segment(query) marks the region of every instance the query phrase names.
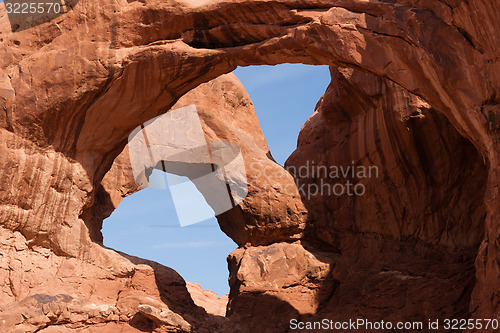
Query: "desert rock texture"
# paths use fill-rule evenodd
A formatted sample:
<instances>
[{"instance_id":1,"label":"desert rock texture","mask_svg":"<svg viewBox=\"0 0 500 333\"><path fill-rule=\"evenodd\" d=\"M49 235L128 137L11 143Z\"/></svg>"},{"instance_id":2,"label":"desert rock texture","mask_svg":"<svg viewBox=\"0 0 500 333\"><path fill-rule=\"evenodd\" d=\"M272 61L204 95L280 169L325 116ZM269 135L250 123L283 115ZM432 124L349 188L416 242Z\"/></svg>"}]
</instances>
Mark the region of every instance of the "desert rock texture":
<instances>
[{"instance_id":1,"label":"desert rock texture","mask_svg":"<svg viewBox=\"0 0 500 333\"><path fill-rule=\"evenodd\" d=\"M19 26L7 12L7 0L0 7L0 332L288 332L290 318L305 320L365 318L375 321L423 321L448 318L498 318L500 314L500 202L499 194L500 134L500 61L500 0L382 1L342 0L130 1L83 0L68 2L63 15L47 18L34 17ZM102 247L101 223L124 197L138 190L129 166L127 138L135 128L170 109L196 104L207 142L226 141L239 146L245 162L249 195L240 205L218 217L220 228L240 246L228 258L231 291L225 318L216 300L187 284L176 272L164 266ZM332 82L301 131L298 146L283 168L273 161L245 88L230 72L239 66L287 63L330 65ZM341 180L363 185L364 195L318 195L301 189L338 183L338 178L325 174L304 174L289 172L313 163L321 167L352 166L374 167L372 175L346 173ZM253 165L276 172L261 173ZM467 331L496 332L493 328Z\"/></svg>"}]
</instances>

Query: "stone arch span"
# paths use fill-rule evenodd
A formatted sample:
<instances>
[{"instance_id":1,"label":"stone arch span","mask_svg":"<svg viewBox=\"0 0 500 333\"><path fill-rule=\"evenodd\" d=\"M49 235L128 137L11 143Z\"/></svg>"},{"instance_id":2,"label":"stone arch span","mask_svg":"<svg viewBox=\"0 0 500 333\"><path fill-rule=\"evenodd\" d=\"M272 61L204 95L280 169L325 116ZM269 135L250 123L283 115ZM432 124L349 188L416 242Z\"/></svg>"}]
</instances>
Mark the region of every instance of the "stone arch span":
<instances>
[{"instance_id":1,"label":"stone arch span","mask_svg":"<svg viewBox=\"0 0 500 333\"><path fill-rule=\"evenodd\" d=\"M115 271L101 271L118 279L138 279L151 273L136 269L95 245L84 222L94 203L101 182L126 143L126 138L133 128L170 108L184 94L201 84L233 70L236 66L296 62L353 68L393 83L421 98L438 113L444 115L459 133L473 143L489 167L484 203L486 212L484 238L475 264L478 278L472 300L474 315L485 318L497 315L498 296L493 291L499 280L495 272L499 252L497 247L498 187L498 80L499 10L497 2L484 0L431 2L423 1L416 5L409 1L357 1L296 0L292 1L167 1L125 2L81 1L71 12L49 23L13 33L5 19L0 23L2 32L1 83L2 170L4 178L0 214L5 235L11 235L3 243L17 252L28 251L30 257L44 256L47 248L56 256L59 267L71 267L70 258L115 266ZM4 286L4 293L16 301L30 295L25 286L15 280Z\"/></svg>"}]
</instances>

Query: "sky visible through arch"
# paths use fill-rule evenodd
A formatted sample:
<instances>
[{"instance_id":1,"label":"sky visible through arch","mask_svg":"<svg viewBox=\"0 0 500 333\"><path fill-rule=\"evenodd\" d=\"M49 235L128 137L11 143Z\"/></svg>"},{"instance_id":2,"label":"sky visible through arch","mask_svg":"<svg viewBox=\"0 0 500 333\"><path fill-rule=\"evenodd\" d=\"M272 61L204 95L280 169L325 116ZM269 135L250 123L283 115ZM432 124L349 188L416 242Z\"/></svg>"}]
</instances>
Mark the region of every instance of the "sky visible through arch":
<instances>
[{"instance_id":1,"label":"sky visible through arch","mask_svg":"<svg viewBox=\"0 0 500 333\"><path fill-rule=\"evenodd\" d=\"M169 190L147 188L127 197L103 224L104 245L128 254L155 261L174 269L187 281L199 283L204 289L214 290L219 296L229 293L226 256L238 246L218 228L216 219L212 218L203 222L181 228ZM288 156L295 150L298 134L303 124L313 112L316 104L330 82L328 66L309 66L298 64L285 64L276 66L255 66L239 68L234 72L246 88L254 104L260 124L273 156L278 163L283 165ZM155 177L161 177L160 171L155 171Z\"/></svg>"}]
</instances>

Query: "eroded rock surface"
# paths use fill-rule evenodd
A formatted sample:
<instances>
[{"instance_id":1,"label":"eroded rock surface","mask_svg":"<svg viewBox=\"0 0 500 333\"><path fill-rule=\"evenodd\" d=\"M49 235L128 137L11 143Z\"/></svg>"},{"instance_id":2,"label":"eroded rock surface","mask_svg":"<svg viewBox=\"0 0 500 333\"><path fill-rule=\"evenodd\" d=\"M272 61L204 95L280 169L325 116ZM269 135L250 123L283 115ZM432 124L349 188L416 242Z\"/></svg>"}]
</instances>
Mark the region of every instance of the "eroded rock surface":
<instances>
[{"instance_id":1,"label":"eroded rock surface","mask_svg":"<svg viewBox=\"0 0 500 333\"><path fill-rule=\"evenodd\" d=\"M319 103L315 112L302 128L297 149L286 162L287 168L294 172L311 219L306 231L306 238L323 241L335 247L341 255L331 273L339 286L319 316L329 314L337 319L347 320L357 311L371 320L405 321L409 318L423 322L428 317L443 319L468 316L475 277L474 262L483 237L486 211L483 201L487 178L487 166L473 145L459 134L444 117L426 103L393 83L358 71L332 68L332 82ZM346 185L349 181L352 185L349 194Z\"/></svg>"},{"instance_id":2,"label":"eroded rock surface","mask_svg":"<svg viewBox=\"0 0 500 333\"><path fill-rule=\"evenodd\" d=\"M303 129L299 148L289 161L289 166L311 158L327 165L346 163L377 164L381 178L366 180L367 194L361 198L300 198L298 190L291 195L272 188L273 182L294 183L290 175L255 180L254 195L218 219L222 229L242 247L231 257L243 264L232 266L232 281L248 281L254 292L233 284L232 304L252 304L273 294L269 301L284 321L292 316L325 316L335 312L341 318L360 315L391 319L453 315L458 317L495 318L499 315L499 208L498 199L500 65L498 59L500 2L488 0L405 1L313 0L271 1L129 1L80 0L70 12L25 31L13 29L3 6L0 10L0 118L1 325L3 331L70 330L173 330L138 313L138 305L148 305L160 311L169 308L199 330L242 331L252 326L237 320L251 314L264 316L263 308L234 306L232 314L234 321L211 317L192 302L181 278L153 263L143 265L98 245L102 218L108 215L123 195L133 193L128 176L107 184L105 177L117 164L132 129L169 109L188 91L240 66L292 62L354 68L366 74L333 71L333 86L327 91L317 111ZM306 253L328 253L324 262L335 269L309 287L297 285L309 297L325 284L332 298L298 309L291 305L300 298L273 281L283 281L267 275L255 276L238 271L261 261L269 268L279 264L280 258L261 254L259 246L280 247L284 254L301 237L305 245L292 256L317 267ZM224 111L205 110L204 124L208 138L238 139L246 135L256 140L241 148L248 158L276 170L259 130L230 111L237 106L229 104ZM25 318L22 314L25 309L35 314Z\"/></svg>"},{"instance_id":3,"label":"eroded rock surface","mask_svg":"<svg viewBox=\"0 0 500 333\"><path fill-rule=\"evenodd\" d=\"M204 290L199 284L190 282L186 282L186 286L195 304L205 309L207 313L215 315L224 317L226 315L226 311L228 300L228 295L221 296L219 297L215 292L208 290Z\"/></svg>"},{"instance_id":4,"label":"eroded rock surface","mask_svg":"<svg viewBox=\"0 0 500 333\"><path fill-rule=\"evenodd\" d=\"M307 215L294 181L289 173L283 172L283 168L273 160L263 135L251 101L240 82L233 74L228 74L204 84L183 96L171 109L178 109L191 105L195 105L207 143L218 142L228 142L237 145L241 151L248 188L248 197L237 207L217 217L222 230L238 244L269 244L273 242L299 238L304 228ZM129 151L126 147L123 152L117 157L111 169L104 178L97 194L97 204L93 205L89 213L94 216L88 224L95 229L96 239L101 239L100 230L102 219L108 217L125 196L132 194L140 189L135 180L131 168ZM189 177L188 166L184 163L181 168L169 168L165 171ZM210 188L198 188L210 204L213 194ZM153 169L160 161L146 162L146 168ZM192 164L199 164L199 156L195 153L192 158ZM282 195L284 186L289 188L287 196ZM149 161L147 155L144 160Z\"/></svg>"},{"instance_id":5,"label":"eroded rock surface","mask_svg":"<svg viewBox=\"0 0 500 333\"><path fill-rule=\"evenodd\" d=\"M294 243L278 243L268 246L252 247L248 249L238 249L232 252L228 259L231 276L230 283L231 289L230 302L228 308L229 318L239 324L239 330L247 332L264 331L275 332L288 331L290 319L316 313L332 296L336 289L337 282L333 279L332 271L338 255L330 253L324 253L299 242ZM268 318L271 320L255 320L255 318Z\"/></svg>"},{"instance_id":6,"label":"eroded rock surface","mask_svg":"<svg viewBox=\"0 0 500 333\"><path fill-rule=\"evenodd\" d=\"M26 332L51 331L50 327L55 326L57 332L70 332L92 327L96 332L109 332L114 329L122 329L129 332L138 332L142 329L153 330L155 327L164 331L177 331L170 326L166 329L161 323L155 324L138 317L138 306L142 304L169 309L160 296L160 291L171 294L168 303L173 309L181 303L184 309L190 309L190 313L203 315L204 311L199 310L193 303L185 287L184 280L174 271L165 267L159 268L150 263L134 265L132 261L113 251L102 248L95 252L96 256L92 262L87 262L74 258L59 256L49 249L37 246L31 246L18 231L10 235L4 230L2 234L0 267L2 287L0 310L0 324L3 332Z\"/></svg>"}]
</instances>

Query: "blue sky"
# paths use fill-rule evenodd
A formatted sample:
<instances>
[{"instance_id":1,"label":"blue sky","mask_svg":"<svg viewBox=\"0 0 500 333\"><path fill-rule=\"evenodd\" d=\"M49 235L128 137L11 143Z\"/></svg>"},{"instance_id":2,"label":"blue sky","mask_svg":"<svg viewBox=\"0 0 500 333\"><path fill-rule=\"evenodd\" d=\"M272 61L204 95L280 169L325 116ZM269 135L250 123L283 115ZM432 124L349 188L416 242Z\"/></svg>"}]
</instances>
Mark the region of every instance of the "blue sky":
<instances>
[{"instance_id":1,"label":"blue sky","mask_svg":"<svg viewBox=\"0 0 500 333\"><path fill-rule=\"evenodd\" d=\"M140 257L156 261L177 271L188 281L199 283L203 288L215 291L219 296L229 292L226 256L238 246L218 228L216 219L212 218L190 226L181 227L174 206L173 200L169 190L147 188L125 198L109 218L105 220L103 225L104 245ZM326 89L330 80L328 66L309 66L297 64L285 64L276 66L255 66L239 68L234 72L246 88L255 106L259 121L273 156L278 163L283 164L287 157L294 151L299 131L303 124L313 112L317 102ZM198 210L211 210L207 207L197 207Z\"/></svg>"}]
</instances>

